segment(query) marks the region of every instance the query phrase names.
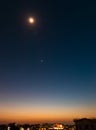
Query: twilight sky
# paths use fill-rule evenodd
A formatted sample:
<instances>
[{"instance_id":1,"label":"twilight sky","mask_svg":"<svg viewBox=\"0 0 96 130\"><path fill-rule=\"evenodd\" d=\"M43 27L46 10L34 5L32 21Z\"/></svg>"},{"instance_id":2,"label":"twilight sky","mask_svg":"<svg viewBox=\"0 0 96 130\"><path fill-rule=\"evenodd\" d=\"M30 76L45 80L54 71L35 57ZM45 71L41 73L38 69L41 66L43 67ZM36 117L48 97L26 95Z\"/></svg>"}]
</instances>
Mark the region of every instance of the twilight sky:
<instances>
[{"instance_id":1,"label":"twilight sky","mask_svg":"<svg viewBox=\"0 0 96 130\"><path fill-rule=\"evenodd\" d=\"M69 0L31 0L6 0L0 3L0 122L8 122L12 121L21 122L36 122L57 121L68 122L74 118L89 117L96 117L96 55L96 2L85 0L81 1ZM31 16L35 18L35 23L30 25L27 18Z\"/></svg>"}]
</instances>

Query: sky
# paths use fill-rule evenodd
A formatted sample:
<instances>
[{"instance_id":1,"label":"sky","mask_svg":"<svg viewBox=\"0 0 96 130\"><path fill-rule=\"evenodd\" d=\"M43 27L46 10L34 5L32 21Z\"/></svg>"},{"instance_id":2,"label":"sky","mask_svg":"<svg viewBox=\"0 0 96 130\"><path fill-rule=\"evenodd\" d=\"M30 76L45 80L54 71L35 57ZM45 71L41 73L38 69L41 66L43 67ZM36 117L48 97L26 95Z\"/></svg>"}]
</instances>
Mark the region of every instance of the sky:
<instances>
[{"instance_id":1,"label":"sky","mask_svg":"<svg viewBox=\"0 0 96 130\"><path fill-rule=\"evenodd\" d=\"M74 118L81 118L85 117L90 118L96 117L96 55L96 2L94 1L83 0L79 1L71 0L47 0L49 1L41 0L7 0L0 2L0 123L13 122L17 122L21 123L28 122L32 123L33 122L72 122ZM33 17L35 20L34 24L30 24L28 21L28 17Z\"/></svg>"}]
</instances>

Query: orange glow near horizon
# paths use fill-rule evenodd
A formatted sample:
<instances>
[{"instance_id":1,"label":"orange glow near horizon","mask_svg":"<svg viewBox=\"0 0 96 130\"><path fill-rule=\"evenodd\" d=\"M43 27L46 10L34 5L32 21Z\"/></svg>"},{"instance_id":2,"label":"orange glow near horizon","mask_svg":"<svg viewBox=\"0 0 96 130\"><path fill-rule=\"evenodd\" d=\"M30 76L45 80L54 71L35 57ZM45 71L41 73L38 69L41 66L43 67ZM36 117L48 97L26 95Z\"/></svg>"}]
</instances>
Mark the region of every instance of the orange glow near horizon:
<instances>
[{"instance_id":1,"label":"orange glow near horizon","mask_svg":"<svg viewBox=\"0 0 96 130\"><path fill-rule=\"evenodd\" d=\"M9 109L8 107L6 111L6 109L2 109L2 111L0 110L1 115L0 116L0 121L11 122L15 121L16 122L22 122L20 123L27 122L48 122L46 121L52 122L56 122L61 121L61 122L65 121L69 122L73 121L74 118L92 117L94 117L94 112L89 112L91 113L87 112L89 111L83 110L81 108L78 110L74 109L73 111L73 108L67 109L68 108L63 109L65 108L54 108L48 107L50 108L38 107L40 108L24 107L26 108L20 107L21 108L17 107L14 107L12 110L11 107L9 107Z\"/></svg>"},{"instance_id":2,"label":"orange glow near horizon","mask_svg":"<svg viewBox=\"0 0 96 130\"><path fill-rule=\"evenodd\" d=\"M54 100L49 101L49 100L42 99L42 101L38 99L39 100L32 101L32 99L25 100L19 99L21 100L14 100L14 102L12 98L12 101L6 101L6 102L1 104L0 109L0 122L21 122L19 123L28 122L58 122L73 122L73 119L76 118L95 118L94 115L96 115L96 110L95 112L96 106L94 105L95 106L88 104L90 105L82 104L84 105L74 103L74 104L70 102L68 103L69 102L62 103L64 102L54 102Z\"/></svg>"}]
</instances>

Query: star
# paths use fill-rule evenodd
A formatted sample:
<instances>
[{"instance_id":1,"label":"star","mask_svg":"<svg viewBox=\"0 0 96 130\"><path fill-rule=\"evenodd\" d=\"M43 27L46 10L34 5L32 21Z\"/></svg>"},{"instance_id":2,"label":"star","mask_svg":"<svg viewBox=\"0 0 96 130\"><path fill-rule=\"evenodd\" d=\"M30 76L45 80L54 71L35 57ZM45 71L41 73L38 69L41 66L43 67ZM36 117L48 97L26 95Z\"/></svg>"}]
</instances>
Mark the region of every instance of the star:
<instances>
[{"instance_id":1,"label":"star","mask_svg":"<svg viewBox=\"0 0 96 130\"><path fill-rule=\"evenodd\" d=\"M44 61L42 58L40 62L43 63Z\"/></svg>"}]
</instances>

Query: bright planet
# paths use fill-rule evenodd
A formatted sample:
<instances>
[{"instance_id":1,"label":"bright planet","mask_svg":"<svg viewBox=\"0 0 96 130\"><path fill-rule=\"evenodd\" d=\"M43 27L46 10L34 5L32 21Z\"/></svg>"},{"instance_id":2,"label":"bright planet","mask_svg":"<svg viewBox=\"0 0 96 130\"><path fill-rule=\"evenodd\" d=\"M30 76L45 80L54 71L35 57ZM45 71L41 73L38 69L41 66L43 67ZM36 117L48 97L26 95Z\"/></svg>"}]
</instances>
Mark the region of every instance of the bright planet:
<instances>
[{"instance_id":1,"label":"bright planet","mask_svg":"<svg viewBox=\"0 0 96 130\"><path fill-rule=\"evenodd\" d=\"M29 21L30 24L33 24L35 21L33 17L29 17L28 21Z\"/></svg>"}]
</instances>

